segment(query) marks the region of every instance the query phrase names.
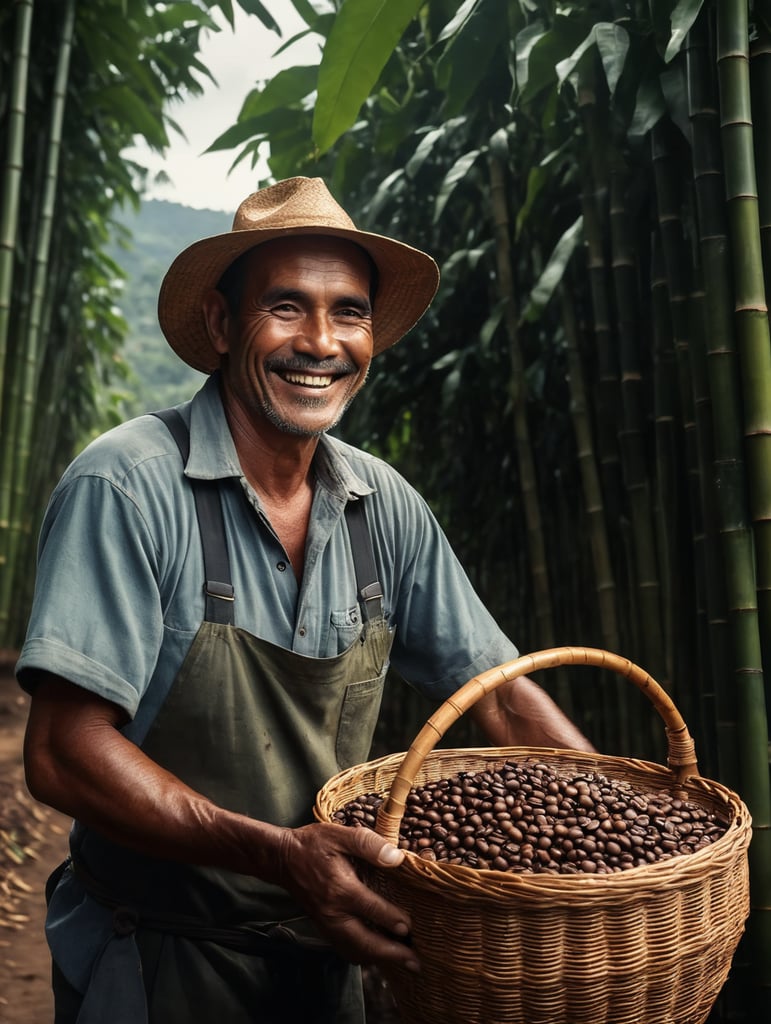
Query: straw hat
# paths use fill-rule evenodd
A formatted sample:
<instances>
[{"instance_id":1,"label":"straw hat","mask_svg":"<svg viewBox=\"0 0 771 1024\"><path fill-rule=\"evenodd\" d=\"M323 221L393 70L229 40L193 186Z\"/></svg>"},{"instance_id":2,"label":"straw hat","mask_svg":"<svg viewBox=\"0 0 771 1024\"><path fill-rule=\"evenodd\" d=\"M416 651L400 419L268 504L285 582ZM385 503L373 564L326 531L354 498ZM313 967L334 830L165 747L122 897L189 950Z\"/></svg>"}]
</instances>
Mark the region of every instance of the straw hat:
<instances>
[{"instance_id":1,"label":"straw hat","mask_svg":"<svg viewBox=\"0 0 771 1024\"><path fill-rule=\"evenodd\" d=\"M183 360L196 369L209 373L218 367L219 357L210 344L202 312L202 299L208 290L215 287L223 273L236 258L259 244L278 238L296 235L327 235L351 240L368 252L379 270L373 317L374 355L379 353L399 340L422 316L435 294L439 279L438 267L430 256L408 245L383 236L358 230L351 219L332 197L321 178L294 177L267 187L247 197L239 206L230 232L197 241L177 256L166 274L160 290L158 313L160 325L171 347Z\"/></svg>"}]
</instances>

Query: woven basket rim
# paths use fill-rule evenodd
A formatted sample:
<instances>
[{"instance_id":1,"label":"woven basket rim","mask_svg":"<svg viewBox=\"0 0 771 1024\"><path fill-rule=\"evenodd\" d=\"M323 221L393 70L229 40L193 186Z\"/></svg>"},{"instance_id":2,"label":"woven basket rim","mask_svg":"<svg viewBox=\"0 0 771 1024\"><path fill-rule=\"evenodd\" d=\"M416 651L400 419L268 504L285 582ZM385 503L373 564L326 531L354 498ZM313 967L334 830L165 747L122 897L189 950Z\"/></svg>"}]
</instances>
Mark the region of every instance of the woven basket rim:
<instances>
[{"instance_id":1,"label":"woven basket rim","mask_svg":"<svg viewBox=\"0 0 771 1024\"><path fill-rule=\"evenodd\" d=\"M479 761L504 763L516 759L542 762L559 770L560 761L605 774L615 782L624 782L623 777L605 768L622 766L652 777L660 788L685 791L725 810L727 830L713 843L691 854L661 859L650 864L636 866L625 871L598 875L524 871L518 872L481 869L426 860L406 850L405 859L395 871L439 892L464 887L477 898L494 900L513 894L525 898L530 892L539 899L551 896L556 900L574 898L578 891L589 899L640 899L640 890L647 886L657 889L695 882L716 870L723 870L723 859L735 857L737 849L749 846L752 822L748 808L737 794L722 784L697 774L678 782L669 767L650 761L557 748L527 747L464 747L460 748L436 748L427 755L419 775L436 780L449 776L433 770L443 762L460 757L469 760L468 770L485 770ZM397 770L404 756L402 752L386 755L344 770L333 776L317 794L314 814L319 821L327 821L352 795L332 806L326 807L331 795L347 784L380 773L382 777L380 787L363 786L356 795L369 793L386 796L389 772ZM455 766L451 774L467 769Z\"/></svg>"}]
</instances>

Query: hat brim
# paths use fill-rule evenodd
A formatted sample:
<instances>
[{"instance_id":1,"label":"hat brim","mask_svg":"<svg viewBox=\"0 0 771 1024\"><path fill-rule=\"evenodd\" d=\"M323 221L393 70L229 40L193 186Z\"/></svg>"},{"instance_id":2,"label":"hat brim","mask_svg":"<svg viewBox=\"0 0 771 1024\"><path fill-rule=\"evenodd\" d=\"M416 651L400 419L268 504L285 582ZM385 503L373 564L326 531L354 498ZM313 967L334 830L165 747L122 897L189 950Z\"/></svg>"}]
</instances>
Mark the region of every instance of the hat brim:
<instances>
[{"instance_id":1,"label":"hat brim","mask_svg":"<svg viewBox=\"0 0 771 1024\"><path fill-rule=\"evenodd\" d=\"M178 356L195 369L208 374L218 367L220 357L210 344L203 314L203 299L209 290L216 287L223 273L242 254L268 241L291 236L322 235L350 240L368 252L378 269L378 287L374 302L373 331L373 355L377 355L403 337L420 319L432 301L439 285L439 270L434 260L427 254L404 243L377 234L351 229L313 226L309 225L289 228L235 230L195 242L178 255L167 272L161 286L158 305L159 322L168 343Z\"/></svg>"}]
</instances>

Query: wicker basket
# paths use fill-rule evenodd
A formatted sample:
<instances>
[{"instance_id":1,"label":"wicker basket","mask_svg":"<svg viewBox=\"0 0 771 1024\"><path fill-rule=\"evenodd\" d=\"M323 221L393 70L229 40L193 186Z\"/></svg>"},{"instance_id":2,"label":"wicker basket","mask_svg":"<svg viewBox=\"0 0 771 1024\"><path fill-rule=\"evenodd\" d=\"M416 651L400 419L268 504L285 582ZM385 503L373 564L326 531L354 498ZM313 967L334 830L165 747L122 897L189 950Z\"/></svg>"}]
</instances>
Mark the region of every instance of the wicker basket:
<instances>
[{"instance_id":1,"label":"wicker basket","mask_svg":"<svg viewBox=\"0 0 771 1024\"><path fill-rule=\"evenodd\" d=\"M475 771L536 754L559 770L590 770L646 790L670 789L713 811L729 826L723 836L698 852L613 874L593 875L532 874L479 870L427 861L409 852L399 869L367 869L367 883L412 915L413 946L423 966L419 976L393 968L382 971L395 997L402 1022L421 1024L695 1024L705 1021L725 981L749 911L748 848L752 828L748 810L737 795L719 784L699 777L688 729L670 698L644 671L627 660L604 651L573 647L547 650L512 661L472 679L430 717L406 754L394 754L344 771L330 780L318 795L314 814L319 821L330 821L334 812L365 792L385 796L376 830L395 843L410 787L468 770ZM448 727L479 699L505 681L565 663L602 666L628 678L646 694L664 721L668 745L668 767L638 760L543 748L433 749Z\"/></svg>"}]
</instances>

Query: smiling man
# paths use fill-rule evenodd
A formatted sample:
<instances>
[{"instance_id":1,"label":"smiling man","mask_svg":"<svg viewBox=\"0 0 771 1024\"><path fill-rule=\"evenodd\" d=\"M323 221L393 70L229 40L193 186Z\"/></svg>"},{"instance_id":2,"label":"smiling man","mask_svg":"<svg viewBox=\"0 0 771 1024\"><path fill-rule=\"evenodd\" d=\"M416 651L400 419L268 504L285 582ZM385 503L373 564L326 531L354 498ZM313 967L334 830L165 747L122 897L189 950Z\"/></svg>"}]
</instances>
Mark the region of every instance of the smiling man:
<instances>
[{"instance_id":1,"label":"smiling man","mask_svg":"<svg viewBox=\"0 0 771 1024\"><path fill-rule=\"evenodd\" d=\"M41 533L35 602L16 673L32 696L25 748L28 785L37 798L72 815L71 856L50 881L47 933L52 955L57 1024L185 1024L216 1021L220 1024L362 1024L363 1003L357 963L392 961L417 972L421 967L409 945L410 917L361 884L356 859L397 868L404 855L371 831L311 822L315 794L338 770L367 760L389 663L433 704L443 700L472 676L518 654L479 601L424 501L390 466L328 435L364 384L372 357L403 337L425 311L438 287L438 268L428 255L395 240L358 230L319 179L294 178L248 196L237 212L231 232L195 243L176 258L162 285L158 317L171 346L185 362L211 375L199 393L181 407L126 423L91 444L68 468L52 497ZM473 711L492 743L591 748L588 742L534 683L521 679L486 698Z\"/></svg>"}]
</instances>

